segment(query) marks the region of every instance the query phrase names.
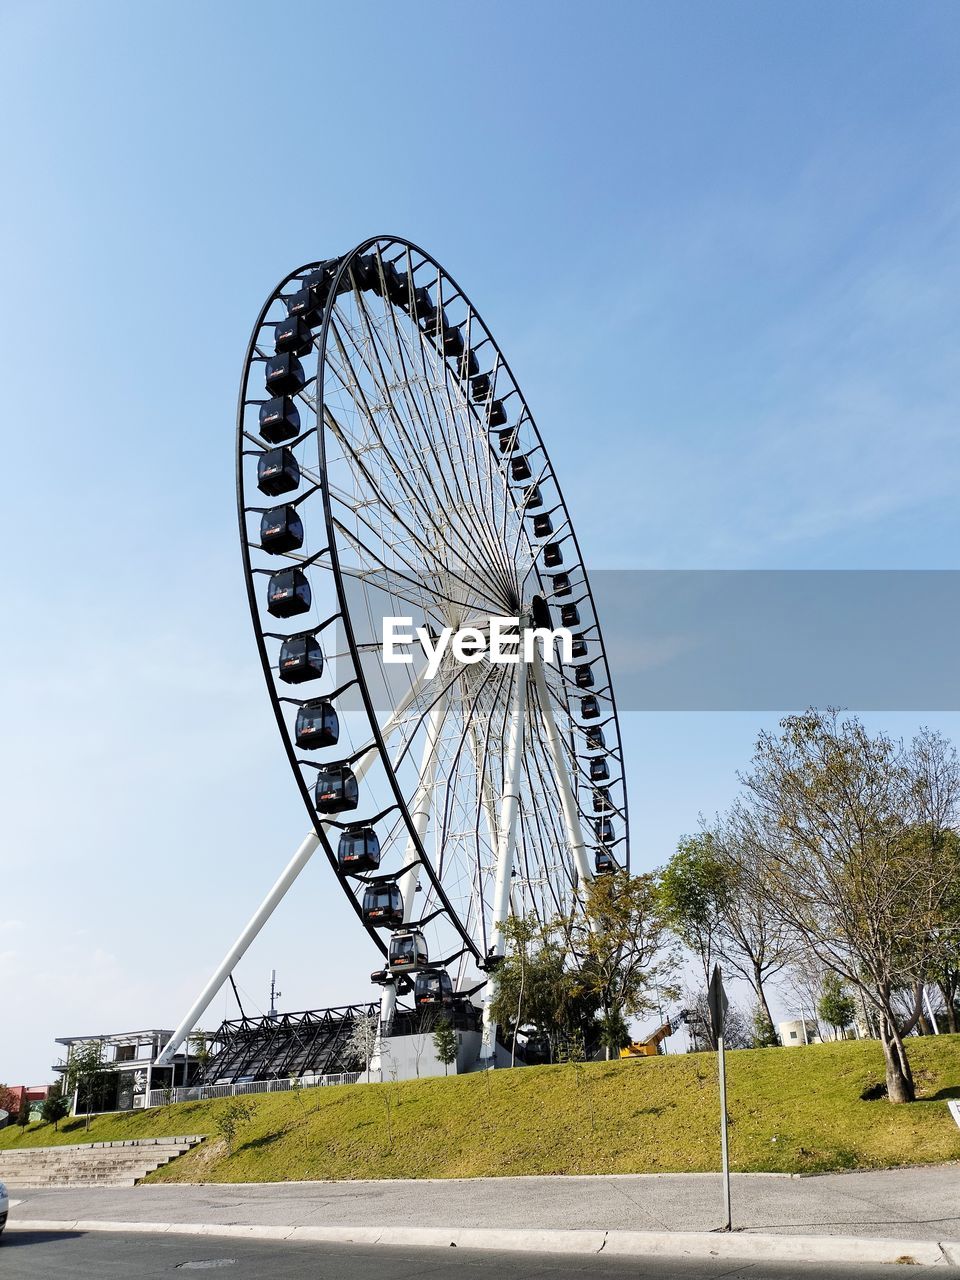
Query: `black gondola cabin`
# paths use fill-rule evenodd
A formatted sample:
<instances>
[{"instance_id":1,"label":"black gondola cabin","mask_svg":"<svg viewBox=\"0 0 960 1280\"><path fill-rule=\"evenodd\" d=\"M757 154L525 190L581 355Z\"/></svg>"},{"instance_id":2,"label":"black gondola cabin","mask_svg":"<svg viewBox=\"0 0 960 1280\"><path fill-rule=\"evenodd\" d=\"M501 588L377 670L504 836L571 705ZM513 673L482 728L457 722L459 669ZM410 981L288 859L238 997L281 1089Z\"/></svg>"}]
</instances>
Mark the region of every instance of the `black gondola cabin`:
<instances>
[{"instance_id":1,"label":"black gondola cabin","mask_svg":"<svg viewBox=\"0 0 960 1280\"><path fill-rule=\"evenodd\" d=\"M358 786L355 774L345 762L325 766L318 771L315 787L315 801L318 811L322 813L333 814L355 809L358 803Z\"/></svg>"},{"instance_id":2,"label":"black gondola cabin","mask_svg":"<svg viewBox=\"0 0 960 1280\"><path fill-rule=\"evenodd\" d=\"M269 496L278 496L296 489L300 486L301 474L297 459L290 448L282 446L260 454L257 465L257 483L260 490Z\"/></svg>"},{"instance_id":3,"label":"black gondola cabin","mask_svg":"<svg viewBox=\"0 0 960 1280\"><path fill-rule=\"evenodd\" d=\"M295 507L287 505L266 510L261 516L260 537L262 549L270 554L282 554L302 547L304 538L304 530L302 521Z\"/></svg>"},{"instance_id":4,"label":"black gondola cabin","mask_svg":"<svg viewBox=\"0 0 960 1280\"><path fill-rule=\"evenodd\" d=\"M380 864L381 854L380 842L376 833L371 827L361 826L347 829L340 836L338 847L338 863L341 870L346 873L353 873L378 870Z\"/></svg>"},{"instance_id":5,"label":"black gondola cabin","mask_svg":"<svg viewBox=\"0 0 960 1280\"><path fill-rule=\"evenodd\" d=\"M322 649L315 635L307 633L286 637L281 647L278 668L279 679L286 683L297 684L319 678L323 675L324 662Z\"/></svg>"},{"instance_id":6,"label":"black gondola cabin","mask_svg":"<svg viewBox=\"0 0 960 1280\"><path fill-rule=\"evenodd\" d=\"M291 568L272 574L269 579L267 593L267 607L270 615L281 618L288 618L310 611L312 596L309 580L300 568Z\"/></svg>"},{"instance_id":7,"label":"black gondola cabin","mask_svg":"<svg viewBox=\"0 0 960 1280\"><path fill-rule=\"evenodd\" d=\"M606 817L595 821L595 832L597 840L606 845L612 844L615 839L615 835L612 821Z\"/></svg>"},{"instance_id":8,"label":"black gondola cabin","mask_svg":"<svg viewBox=\"0 0 960 1280\"><path fill-rule=\"evenodd\" d=\"M423 934L418 930L395 932L390 939L388 961L389 967L393 970L413 970L426 967L429 963L428 952Z\"/></svg>"},{"instance_id":9,"label":"black gondola cabin","mask_svg":"<svg viewBox=\"0 0 960 1280\"><path fill-rule=\"evenodd\" d=\"M363 920L378 927L396 928L403 925L403 901L399 887L395 884L379 884L368 887L364 892L361 910Z\"/></svg>"},{"instance_id":10,"label":"black gondola cabin","mask_svg":"<svg viewBox=\"0 0 960 1280\"><path fill-rule=\"evenodd\" d=\"M259 433L263 439L272 444L277 444L295 437L301 432L301 422L297 406L290 397L280 396L268 400L259 407Z\"/></svg>"},{"instance_id":11,"label":"black gondola cabin","mask_svg":"<svg viewBox=\"0 0 960 1280\"><path fill-rule=\"evenodd\" d=\"M335 709L329 701L321 699L304 702L298 709L295 726L295 739L298 747L309 750L338 744L339 734L339 720Z\"/></svg>"},{"instance_id":12,"label":"black gondola cabin","mask_svg":"<svg viewBox=\"0 0 960 1280\"><path fill-rule=\"evenodd\" d=\"M416 976L414 988L414 1003L417 1008L436 1005L451 1005L453 1001L453 985L449 974L444 970L431 970L421 970Z\"/></svg>"},{"instance_id":13,"label":"black gondola cabin","mask_svg":"<svg viewBox=\"0 0 960 1280\"><path fill-rule=\"evenodd\" d=\"M306 382L306 376L302 366L297 357L289 353L275 355L266 361L265 382L268 391L274 395L293 395L302 390Z\"/></svg>"}]
</instances>

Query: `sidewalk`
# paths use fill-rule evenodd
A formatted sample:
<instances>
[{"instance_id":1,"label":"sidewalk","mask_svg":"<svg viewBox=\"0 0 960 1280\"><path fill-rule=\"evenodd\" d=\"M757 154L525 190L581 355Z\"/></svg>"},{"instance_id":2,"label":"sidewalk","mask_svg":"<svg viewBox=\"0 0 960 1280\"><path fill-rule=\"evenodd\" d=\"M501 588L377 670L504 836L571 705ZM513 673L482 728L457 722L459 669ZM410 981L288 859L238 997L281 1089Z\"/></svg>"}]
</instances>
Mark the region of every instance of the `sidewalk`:
<instances>
[{"instance_id":1,"label":"sidewalk","mask_svg":"<svg viewBox=\"0 0 960 1280\"><path fill-rule=\"evenodd\" d=\"M83 1224L81 1229L103 1229L103 1224L142 1224L213 1234L229 1232L279 1238L347 1239L427 1245L444 1243L457 1232L460 1243L498 1247L621 1251L696 1252L698 1238L704 1250L731 1256L803 1256L867 1262L927 1241L921 1261L960 1264L960 1243L937 1249L937 1242L960 1242L960 1164L930 1167L797 1178L775 1175L733 1175L732 1199L735 1236L710 1235L720 1223L722 1196L720 1175L626 1175L606 1177L543 1177L464 1180L178 1185L23 1191L10 1187L12 1228Z\"/></svg>"}]
</instances>

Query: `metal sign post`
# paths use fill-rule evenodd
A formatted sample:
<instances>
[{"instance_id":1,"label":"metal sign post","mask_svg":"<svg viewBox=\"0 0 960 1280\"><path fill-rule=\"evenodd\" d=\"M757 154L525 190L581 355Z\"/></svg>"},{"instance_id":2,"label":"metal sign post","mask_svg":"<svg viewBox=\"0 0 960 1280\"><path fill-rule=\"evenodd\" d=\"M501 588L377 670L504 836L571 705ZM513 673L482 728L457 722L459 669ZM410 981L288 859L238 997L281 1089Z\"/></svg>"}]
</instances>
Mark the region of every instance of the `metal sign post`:
<instances>
[{"instance_id":1,"label":"metal sign post","mask_svg":"<svg viewBox=\"0 0 960 1280\"><path fill-rule=\"evenodd\" d=\"M712 1024L717 1041L720 1101L722 1169L724 1200L724 1223L722 1230L731 1232L732 1226L726 1092L724 1043L723 1034L724 1019L728 1006L728 1001L723 988L721 972L718 964L713 971L708 996L709 1010Z\"/></svg>"}]
</instances>

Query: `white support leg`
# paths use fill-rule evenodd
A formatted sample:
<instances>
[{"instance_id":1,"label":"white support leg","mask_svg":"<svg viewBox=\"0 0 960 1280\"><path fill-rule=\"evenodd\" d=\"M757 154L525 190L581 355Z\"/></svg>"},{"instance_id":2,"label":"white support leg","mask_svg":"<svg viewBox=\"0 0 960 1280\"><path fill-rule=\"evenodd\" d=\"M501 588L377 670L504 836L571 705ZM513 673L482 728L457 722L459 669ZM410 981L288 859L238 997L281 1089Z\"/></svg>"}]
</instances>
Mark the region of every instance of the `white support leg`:
<instances>
[{"instance_id":1,"label":"white support leg","mask_svg":"<svg viewBox=\"0 0 960 1280\"><path fill-rule=\"evenodd\" d=\"M488 956L499 957L504 954L504 939L503 928L509 914L511 880L513 869L519 801L520 778L523 755L524 724L526 705L527 664L521 661L517 667L513 706L507 755L505 787L502 799L492 917L491 940ZM496 1023L492 1020L490 1011L494 982L488 982L485 994L483 1018L483 1032L480 1057L490 1065L495 1057Z\"/></svg>"},{"instance_id":2,"label":"white support leg","mask_svg":"<svg viewBox=\"0 0 960 1280\"><path fill-rule=\"evenodd\" d=\"M397 994L395 981L384 984L381 990L380 1013L374 1050L369 1064L370 1074L379 1073L379 1077L382 1081L385 1061L389 1056L389 1048L385 1042L389 1039L393 1025Z\"/></svg>"},{"instance_id":3,"label":"white support leg","mask_svg":"<svg viewBox=\"0 0 960 1280\"><path fill-rule=\"evenodd\" d=\"M311 831L211 977L156 1059L156 1066L170 1065L177 1050L195 1027L227 978L319 845L319 838L315 831Z\"/></svg>"},{"instance_id":4,"label":"white support leg","mask_svg":"<svg viewBox=\"0 0 960 1280\"><path fill-rule=\"evenodd\" d=\"M562 743L553 714L539 651L535 648L533 662L533 675L546 733L546 742L558 788L565 829L570 850L582 885L587 885L594 877L594 870L589 861L578 809L564 756Z\"/></svg>"},{"instance_id":5,"label":"white support leg","mask_svg":"<svg viewBox=\"0 0 960 1280\"><path fill-rule=\"evenodd\" d=\"M193 1030L225 981L296 879L319 845L319 837L313 830L308 835L189 1010L156 1060L155 1066L169 1065L179 1047ZM391 714L382 731L387 736L418 695L422 686L422 676L413 685ZM377 752L372 748L358 764L354 771L358 784L377 758Z\"/></svg>"},{"instance_id":6,"label":"white support leg","mask_svg":"<svg viewBox=\"0 0 960 1280\"><path fill-rule=\"evenodd\" d=\"M428 720L417 789L415 793L410 812L416 840L412 835L408 836L403 861L404 870L397 880L402 898L405 924L409 922L414 914L415 896L422 868L418 860L417 840L423 846L432 806L437 763L437 747L447 705L447 695L443 694L437 700L431 710Z\"/></svg>"}]
</instances>

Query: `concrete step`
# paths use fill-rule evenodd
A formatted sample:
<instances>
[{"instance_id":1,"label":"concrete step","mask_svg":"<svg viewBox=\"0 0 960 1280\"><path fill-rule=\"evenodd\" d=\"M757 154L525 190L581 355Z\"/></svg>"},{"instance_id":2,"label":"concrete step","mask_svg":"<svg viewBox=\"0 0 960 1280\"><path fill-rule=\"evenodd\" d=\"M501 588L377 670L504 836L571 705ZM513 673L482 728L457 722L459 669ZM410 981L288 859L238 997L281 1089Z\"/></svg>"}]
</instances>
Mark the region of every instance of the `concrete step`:
<instances>
[{"instance_id":1,"label":"concrete step","mask_svg":"<svg viewBox=\"0 0 960 1280\"><path fill-rule=\"evenodd\" d=\"M165 1165L205 1139L195 1135L168 1139L127 1140L119 1143L72 1144L62 1146L0 1151L0 1178L14 1188L27 1188L77 1186L132 1186L149 1173Z\"/></svg>"}]
</instances>

